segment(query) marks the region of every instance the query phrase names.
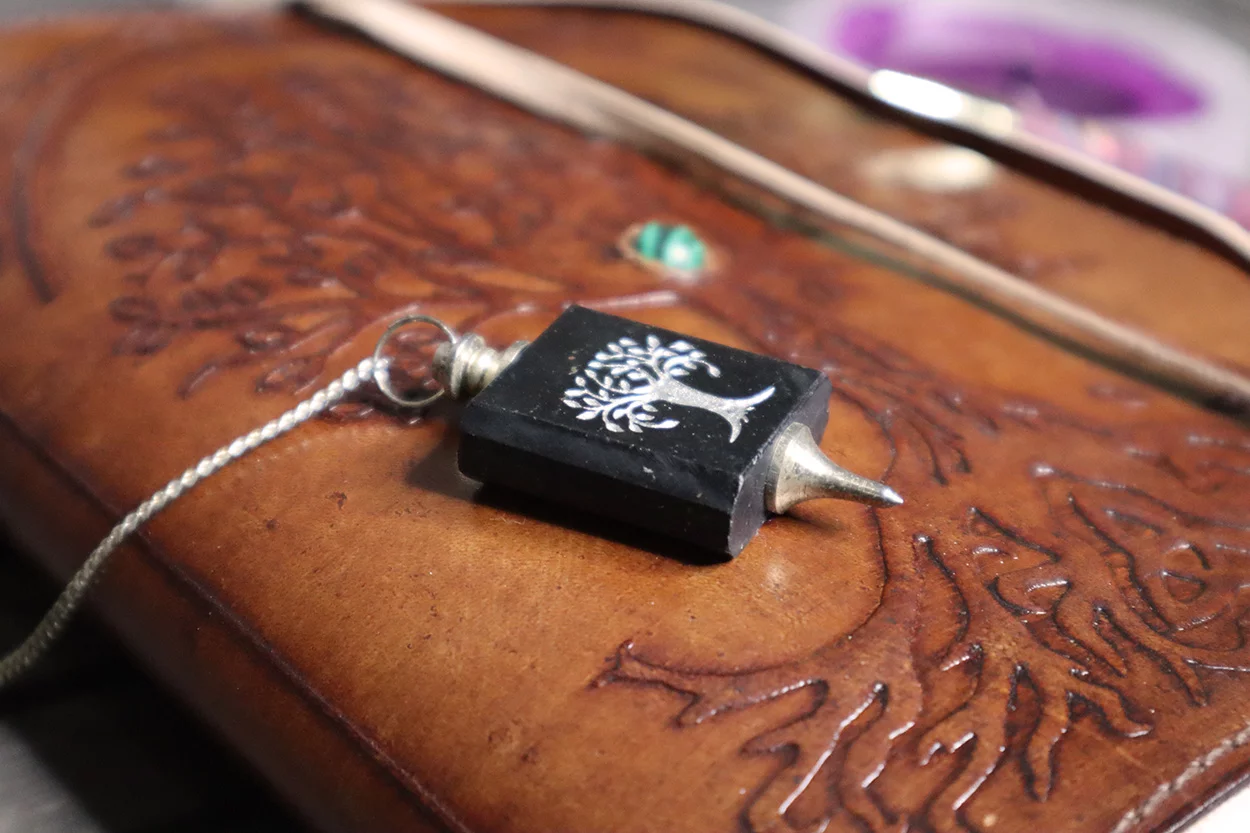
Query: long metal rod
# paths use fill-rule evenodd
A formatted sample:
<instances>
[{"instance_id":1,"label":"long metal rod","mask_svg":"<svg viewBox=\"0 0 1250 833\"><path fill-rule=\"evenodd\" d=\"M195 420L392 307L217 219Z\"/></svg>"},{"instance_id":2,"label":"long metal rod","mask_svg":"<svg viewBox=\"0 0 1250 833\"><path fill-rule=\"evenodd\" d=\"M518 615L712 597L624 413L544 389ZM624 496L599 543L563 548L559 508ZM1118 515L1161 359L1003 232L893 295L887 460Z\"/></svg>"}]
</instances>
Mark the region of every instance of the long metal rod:
<instances>
[{"instance_id":1,"label":"long metal rod","mask_svg":"<svg viewBox=\"0 0 1250 833\"><path fill-rule=\"evenodd\" d=\"M939 267L934 277L947 287L1124 370L1142 376L1211 407L1244 416L1250 413L1250 379L1207 360L1187 353L1032 284L924 232L845 197L676 114L549 59L432 12L395 0L304 0L300 5L316 14L355 29L396 52L539 115L591 134L610 137L674 164L688 168L708 164L762 188L824 220L854 228Z\"/></svg>"},{"instance_id":2,"label":"long metal rod","mask_svg":"<svg viewBox=\"0 0 1250 833\"><path fill-rule=\"evenodd\" d=\"M424 0L424 5L529 6L619 10L658 15L698 24L743 40L793 62L838 85L871 98L922 121L948 126L984 141L1016 151L1181 221L1223 245L1242 269L1250 269L1250 232L1226 215L1195 200L1098 159L1022 128L1017 114L1007 106L928 81L929 86L943 86L943 99L958 98L963 104L937 114L896 93L895 81L901 73L871 70L763 18L719 0Z\"/></svg>"}]
</instances>

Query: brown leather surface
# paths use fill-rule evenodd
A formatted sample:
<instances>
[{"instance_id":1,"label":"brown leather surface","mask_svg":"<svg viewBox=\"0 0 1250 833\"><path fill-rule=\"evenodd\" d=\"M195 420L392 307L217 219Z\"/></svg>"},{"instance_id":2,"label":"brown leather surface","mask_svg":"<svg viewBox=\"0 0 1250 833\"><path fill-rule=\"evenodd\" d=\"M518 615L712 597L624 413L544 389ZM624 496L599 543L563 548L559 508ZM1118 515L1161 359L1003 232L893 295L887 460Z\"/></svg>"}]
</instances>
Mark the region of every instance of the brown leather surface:
<instances>
[{"instance_id":1,"label":"brown leather surface","mask_svg":"<svg viewBox=\"0 0 1250 833\"><path fill-rule=\"evenodd\" d=\"M837 390L825 448L854 470L885 477L909 502L887 513L829 501L770 522L736 562L707 568L667 557L619 530L476 486L455 474L454 408L412 424L361 405L303 429L212 479L154 523L116 565L98 594L110 622L149 662L211 717L326 830L619 831L846 830L1161 831L1240 779L1250 758L1249 681L1241 624L1250 577L1250 431L1104 369L870 259L775 228L629 151L543 123L341 34L279 17L215 22L184 16L142 16L13 32L0 45L4 210L0 228L0 504L4 519L46 563L65 573L113 519L200 455L271 417L366 353L388 320L418 308L502 342L534 335L570 300L826 369ZM705 31L635 17L555 11L473 11L466 18L691 114L767 154L919 222L1108 313L1216 357L1247 365L1247 279L1215 256L1001 169L973 191L931 193L890 172L929 140L865 117L792 70ZM692 223L719 249L722 270L696 283L667 282L615 256L613 243L627 225L654 217Z\"/></svg>"}]
</instances>

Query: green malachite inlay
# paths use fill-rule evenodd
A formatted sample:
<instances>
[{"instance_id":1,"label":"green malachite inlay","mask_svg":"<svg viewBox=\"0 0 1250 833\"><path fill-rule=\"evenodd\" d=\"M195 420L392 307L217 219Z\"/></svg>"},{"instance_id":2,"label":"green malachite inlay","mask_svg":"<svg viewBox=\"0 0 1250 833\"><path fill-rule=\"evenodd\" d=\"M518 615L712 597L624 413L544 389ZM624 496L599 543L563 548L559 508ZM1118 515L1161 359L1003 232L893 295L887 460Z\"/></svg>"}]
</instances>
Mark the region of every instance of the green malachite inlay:
<instances>
[{"instance_id":1,"label":"green malachite inlay","mask_svg":"<svg viewBox=\"0 0 1250 833\"><path fill-rule=\"evenodd\" d=\"M668 268L680 271L693 271L703 268L707 261L707 247L692 229L683 225L668 225L651 220L642 227L633 243L634 248L641 257L657 262Z\"/></svg>"}]
</instances>

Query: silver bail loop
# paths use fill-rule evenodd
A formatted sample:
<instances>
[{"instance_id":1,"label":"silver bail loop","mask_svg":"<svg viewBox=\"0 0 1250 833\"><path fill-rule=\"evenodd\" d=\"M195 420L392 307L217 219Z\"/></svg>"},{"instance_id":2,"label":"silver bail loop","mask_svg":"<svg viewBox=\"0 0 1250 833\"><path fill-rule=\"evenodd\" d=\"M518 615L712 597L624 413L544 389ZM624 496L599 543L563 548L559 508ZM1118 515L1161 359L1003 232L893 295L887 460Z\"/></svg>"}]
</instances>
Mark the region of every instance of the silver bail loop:
<instances>
[{"instance_id":1,"label":"silver bail loop","mask_svg":"<svg viewBox=\"0 0 1250 833\"><path fill-rule=\"evenodd\" d=\"M470 332L462 336L444 322L431 316L415 315L402 318L390 325L380 338L373 353L374 369L373 378L382 394L399 406L416 409L427 407L447 395L457 399L467 399L479 393L519 356L529 342L519 340L501 352L489 347L481 336ZM427 325L439 329L446 338L436 349L431 366L432 379L440 386L437 390L420 397L406 397L395 390L390 378L390 359L384 355L385 349L398 331L413 325Z\"/></svg>"},{"instance_id":2,"label":"silver bail loop","mask_svg":"<svg viewBox=\"0 0 1250 833\"><path fill-rule=\"evenodd\" d=\"M424 396L413 398L406 397L397 392L392 385L390 375L390 359L384 355L385 348L401 329L416 324L423 324L435 327L442 331L447 340L442 346L453 345L461 338L449 325L439 319L423 315L415 315L401 318L390 325L377 342L373 355L374 368L373 377L378 388L390 401L402 407L416 409L427 407L440 399L445 394L443 388Z\"/></svg>"}]
</instances>

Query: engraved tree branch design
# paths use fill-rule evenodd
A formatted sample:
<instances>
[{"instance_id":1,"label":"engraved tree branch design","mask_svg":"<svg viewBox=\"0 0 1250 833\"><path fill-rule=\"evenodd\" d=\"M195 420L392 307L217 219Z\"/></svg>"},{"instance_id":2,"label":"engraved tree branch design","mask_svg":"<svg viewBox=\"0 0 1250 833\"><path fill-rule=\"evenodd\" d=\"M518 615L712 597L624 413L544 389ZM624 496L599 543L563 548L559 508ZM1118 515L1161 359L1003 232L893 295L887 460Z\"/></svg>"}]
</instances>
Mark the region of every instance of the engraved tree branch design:
<instances>
[{"instance_id":1,"label":"engraved tree branch design","mask_svg":"<svg viewBox=\"0 0 1250 833\"><path fill-rule=\"evenodd\" d=\"M123 328L114 346L122 354L150 355L209 331L224 336L214 354L188 373L179 392L188 396L224 369L255 366L258 391L299 392L317 381L329 356L375 322L408 310L454 307L468 327L489 314L536 302L582 296L583 275L532 254L535 240L563 239L572 247L594 245L575 237L575 225L552 222L560 210L594 213L580 206L557 205L550 192L553 180L596 174L598 186L617 190L607 201L630 217L629 155L606 144L590 149L593 163L569 173L572 139L558 130L513 130L508 111L487 100L466 97L438 79L412 86L391 74L354 70L328 74L316 68L292 68L246 86L206 77L156 91L150 103L164 124L148 134L144 151L119 172L127 190L95 208L87 223L105 234L104 255L125 269L128 291L110 306L111 317ZM401 361L398 369L420 377L422 368Z\"/></svg>"},{"instance_id":2,"label":"engraved tree branch design","mask_svg":"<svg viewBox=\"0 0 1250 833\"><path fill-rule=\"evenodd\" d=\"M672 429L681 423L675 419L657 420L657 403L698 408L717 414L730 425L730 443L737 439L751 410L771 397L776 389L771 386L749 397L729 398L706 393L680 381L701 367L711 377L721 377L720 369L706 360L706 354L683 339L664 345L656 335L647 335L644 346L628 336L618 339L596 354L575 379L576 386L565 391L563 402L568 407L580 410L578 420L601 420L608 431L642 433L644 429Z\"/></svg>"},{"instance_id":3,"label":"engraved tree branch design","mask_svg":"<svg viewBox=\"0 0 1250 833\"><path fill-rule=\"evenodd\" d=\"M155 149L122 172L137 188L99 207L90 219L91 226L118 230L105 246L107 255L131 269L128 279L137 292L120 298L110 307L114 319L128 328L115 345L119 353L151 354L196 331L221 330L232 335L235 346L193 371L181 386L185 396L222 369L249 364L267 368L256 382L259 390L298 391L315 381L331 351L389 310L411 305L472 300L472 290L436 283L417 295L390 290L384 279L398 268L419 268L423 242L435 235L402 215L375 168L384 158L383 136L398 142L414 133L401 115L370 100L394 94L384 86L371 89L357 77L328 82L311 73L292 72L274 80L286 97L278 107L264 89L247 90L211 80L161 91L152 102L170 122L149 137Z\"/></svg>"}]
</instances>

